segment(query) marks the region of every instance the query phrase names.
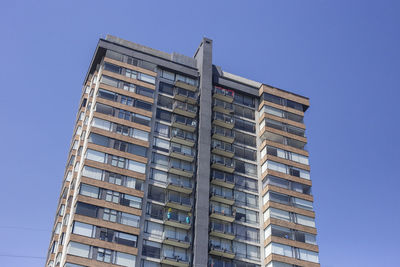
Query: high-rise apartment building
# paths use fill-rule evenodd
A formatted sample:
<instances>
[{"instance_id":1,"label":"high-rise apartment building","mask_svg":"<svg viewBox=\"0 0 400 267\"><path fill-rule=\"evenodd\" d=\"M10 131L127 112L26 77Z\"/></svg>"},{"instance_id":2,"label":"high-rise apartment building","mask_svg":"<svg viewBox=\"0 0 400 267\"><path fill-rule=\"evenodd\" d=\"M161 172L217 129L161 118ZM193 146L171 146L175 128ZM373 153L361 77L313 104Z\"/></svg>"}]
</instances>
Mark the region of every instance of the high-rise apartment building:
<instances>
[{"instance_id":1,"label":"high-rise apartment building","mask_svg":"<svg viewBox=\"0 0 400 267\"><path fill-rule=\"evenodd\" d=\"M204 37L193 58L174 53L169 54L111 36L99 41L85 79L48 253L46 266L78 267L87 266L190 267L272 267L319 266L308 155L303 118L309 104L308 98L231 74L212 64L212 41Z\"/></svg>"}]
</instances>

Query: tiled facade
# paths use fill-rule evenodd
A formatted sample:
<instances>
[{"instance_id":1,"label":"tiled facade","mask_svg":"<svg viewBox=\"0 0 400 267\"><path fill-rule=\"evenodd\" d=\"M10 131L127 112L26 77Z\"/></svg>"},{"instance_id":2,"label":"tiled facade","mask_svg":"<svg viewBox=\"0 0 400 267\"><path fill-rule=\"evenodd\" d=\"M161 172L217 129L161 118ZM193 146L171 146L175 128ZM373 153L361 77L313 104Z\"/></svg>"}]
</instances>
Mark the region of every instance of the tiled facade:
<instances>
[{"instance_id":1,"label":"tiled facade","mask_svg":"<svg viewBox=\"0 0 400 267\"><path fill-rule=\"evenodd\" d=\"M319 266L309 165L303 117L309 105L308 98L231 74L212 64L212 41L204 37L193 58L174 53L168 54L111 36L99 41L85 80L80 104L46 262L47 267L115 266L166 267L170 266L251 267L265 266L272 267Z\"/></svg>"}]
</instances>

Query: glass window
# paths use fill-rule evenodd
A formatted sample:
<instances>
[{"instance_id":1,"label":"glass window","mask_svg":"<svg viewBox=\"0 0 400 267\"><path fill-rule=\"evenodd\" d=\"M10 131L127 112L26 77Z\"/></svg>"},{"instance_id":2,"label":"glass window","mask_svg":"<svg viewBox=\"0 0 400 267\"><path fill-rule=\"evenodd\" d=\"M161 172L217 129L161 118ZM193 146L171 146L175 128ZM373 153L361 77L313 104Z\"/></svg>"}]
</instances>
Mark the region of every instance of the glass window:
<instances>
[{"instance_id":1,"label":"glass window","mask_svg":"<svg viewBox=\"0 0 400 267\"><path fill-rule=\"evenodd\" d=\"M105 130L110 131L111 122L97 118L93 118L92 122L92 126Z\"/></svg>"},{"instance_id":2,"label":"glass window","mask_svg":"<svg viewBox=\"0 0 400 267\"><path fill-rule=\"evenodd\" d=\"M81 202L78 202L76 206L76 213L82 215L94 218L98 217L97 216L98 207L97 207L93 205Z\"/></svg>"},{"instance_id":3,"label":"glass window","mask_svg":"<svg viewBox=\"0 0 400 267\"><path fill-rule=\"evenodd\" d=\"M132 136L133 137L141 140L148 141L149 137L149 133L148 132L137 129L133 129Z\"/></svg>"},{"instance_id":4,"label":"glass window","mask_svg":"<svg viewBox=\"0 0 400 267\"><path fill-rule=\"evenodd\" d=\"M153 141L153 148L155 148L162 151L167 152L169 151L170 146L170 142L166 140L159 138L155 137Z\"/></svg>"},{"instance_id":5,"label":"glass window","mask_svg":"<svg viewBox=\"0 0 400 267\"><path fill-rule=\"evenodd\" d=\"M166 137L169 137L169 126L164 124L162 124L158 122L156 122L155 128L155 132L160 133L158 134Z\"/></svg>"},{"instance_id":6,"label":"glass window","mask_svg":"<svg viewBox=\"0 0 400 267\"><path fill-rule=\"evenodd\" d=\"M166 94L171 95L173 95L173 90L174 86L173 85L161 82L159 84L159 91Z\"/></svg>"},{"instance_id":7,"label":"glass window","mask_svg":"<svg viewBox=\"0 0 400 267\"><path fill-rule=\"evenodd\" d=\"M85 236L90 237L92 237L93 230L94 226L89 224L83 223L76 221L74 223L73 229L73 233L76 234Z\"/></svg>"},{"instance_id":8,"label":"glass window","mask_svg":"<svg viewBox=\"0 0 400 267\"><path fill-rule=\"evenodd\" d=\"M108 137L93 133L92 132L89 136L89 142L102 146L108 147L109 145L109 139Z\"/></svg>"},{"instance_id":9,"label":"glass window","mask_svg":"<svg viewBox=\"0 0 400 267\"><path fill-rule=\"evenodd\" d=\"M80 190L80 194L86 196L94 198L98 198L99 192L99 188L97 187L85 184L81 184Z\"/></svg>"},{"instance_id":10,"label":"glass window","mask_svg":"<svg viewBox=\"0 0 400 267\"><path fill-rule=\"evenodd\" d=\"M100 82L108 85L114 87L118 87L118 84L119 80L105 75L102 75Z\"/></svg>"},{"instance_id":11,"label":"glass window","mask_svg":"<svg viewBox=\"0 0 400 267\"><path fill-rule=\"evenodd\" d=\"M156 223L148 221L146 221L145 226L145 232L153 236L161 237L163 234L163 225L161 224Z\"/></svg>"},{"instance_id":12,"label":"glass window","mask_svg":"<svg viewBox=\"0 0 400 267\"><path fill-rule=\"evenodd\" d=\"M129 254L120 252L117 251L115 254L115 264L123 266L135 266L136 256L134 255Z\"/></svg>"},{"instance_id":13,"label":"glass window","mask_svg":"<svg viewBox=\"0 0 400 267\"><path fill-rule=\"evenodd\" d=\"M318 253L311 251L310 251L303 249L299 249L299 258L302 260L318 263L319 262Z\"/></svg>"},{"instance_id":14,"label":"glass window","mask_svg":"<svg viewBox=\"0 0 400 267\"><path fill-rule=\"evenodd\" d=\"M90 247L89 245L85 245L80 243L74 242L71 241L68 246L67 253L68 254L76 256L88 258L89 256Z\"/></svg>"},{"instance_id":15,"label":"glass window","mask_svg":"<svg viewBox=\"0 0 400 267\"><path fill-rule=\"evenodd\" d=\"M141 173L145 173L146 165L146 164L138 162L131 160L129 160L129 162L128 169L133 171Z\"/></svg>"},{"instance_id":16,"label":"glass window","mask_svg":"<svg viewBox=\"0 0 400 267\"><path fill-rule=\"evenodd\" d=\"M104 163L105 157L105 153L97 151L91 149L87 149L86 154L86 159L87 159L99 162Z\"/></svg>"},{"instance_id":17,"label":"glass window","mask_svg":"<svg viewBox=\"0 0 400 267\"><path fill-rule=\"evenodd\" d=\"M157 108L156 114L156 118L164 121L171 122L172 113L164 110L158 109Z\"/></svg>"}]
</instances>

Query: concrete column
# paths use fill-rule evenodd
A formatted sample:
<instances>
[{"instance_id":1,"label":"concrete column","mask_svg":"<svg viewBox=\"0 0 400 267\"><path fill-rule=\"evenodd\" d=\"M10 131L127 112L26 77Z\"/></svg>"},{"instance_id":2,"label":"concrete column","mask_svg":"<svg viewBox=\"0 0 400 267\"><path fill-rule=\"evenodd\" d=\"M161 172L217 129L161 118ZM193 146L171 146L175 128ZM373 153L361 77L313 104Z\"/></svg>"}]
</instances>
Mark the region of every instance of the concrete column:
<instances>
[{"instance_id":1,"label":"concrete column","mask_svg":"<svg viewBox=\"0 0 400 267\"><path fill-rule=\"evenodd\" d=\"M208 258L208 237L209 215L209 201L210 179L210 157L211 135L212 98L212 40L205 38L204 37L194 57L197 62L197 67L200 73L200 85L199 83L200 99L198 141L197 173L196 178L195 213L194 212L195 219L194 224L193 267L203 267L207 266Z\"/></svg>"}]
</instances>

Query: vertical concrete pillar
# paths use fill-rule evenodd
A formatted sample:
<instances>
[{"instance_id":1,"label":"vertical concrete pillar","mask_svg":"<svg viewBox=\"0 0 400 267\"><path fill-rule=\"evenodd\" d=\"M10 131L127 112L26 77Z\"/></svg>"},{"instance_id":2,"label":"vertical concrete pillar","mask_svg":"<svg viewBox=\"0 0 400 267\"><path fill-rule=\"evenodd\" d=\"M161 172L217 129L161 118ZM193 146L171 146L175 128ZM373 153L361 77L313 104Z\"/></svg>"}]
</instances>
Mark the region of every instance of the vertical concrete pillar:
<instances>
[{"instance_id":1,"label":"vertical concrete pillar","mask_svg":"<svg viewBox=\"0 0 400 267\"><path fill-rule=\"evenodd\" d=\"M194 267L203 267L207 266L208 256L208 236L209 214L209 200L210 178L210 157L211 135L212 98L212 40L204 38L194 56L197 62L197 67L200 73L200 81L199 85L200 97L198 142L198 148L196 185L195 206L194 240L193 255L194 253L193 264Z\"/></svg>"}]
</instances>

